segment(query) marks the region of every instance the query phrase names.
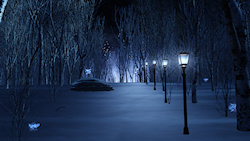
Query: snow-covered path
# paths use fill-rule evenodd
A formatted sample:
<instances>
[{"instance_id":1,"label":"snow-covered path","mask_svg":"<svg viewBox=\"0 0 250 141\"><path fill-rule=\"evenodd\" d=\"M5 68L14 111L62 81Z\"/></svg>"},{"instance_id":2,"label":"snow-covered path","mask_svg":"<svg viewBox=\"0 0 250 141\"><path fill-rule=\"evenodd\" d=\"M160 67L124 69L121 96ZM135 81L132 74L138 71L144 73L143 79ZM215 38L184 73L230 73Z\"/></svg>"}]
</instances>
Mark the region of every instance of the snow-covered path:
<instances>
[{"instance_id":1,"label":"snow-covered path","mask_svg":"<svg viewBox=\"0 0 250 141\"><path fill-rule=\"evenodd\" d=\"M241 132L236 130L236 122L235 113L229 113L229 117L226 118L221 116L214 107L215 101L215 95L209 90L209 86L201 86L198 90L198 103L194 104L191 103L191 96L187 97L189 135L183 135L184 120L183 113L183 98L182 87L174 86L171 100L171 104L164 103L164 93L159 83L155 92L152 83L148 85L141 83L129 83L127 84L112 84L115 90L103 92L82 92L70 91L68 86L58 90L58 97L55 103L50 102L48 97L43 95L49 92L40 88L39 93L35 93L33 106L29 122L40 122L41 126L38 131L32 132L27 131L27 140L30 141L157 141L161 140L174 141L220 141L224 140L231 141L250 141L250 132ZM7 133L2 132L0 137L5 140Z\"/></svg>"}]
</instances>

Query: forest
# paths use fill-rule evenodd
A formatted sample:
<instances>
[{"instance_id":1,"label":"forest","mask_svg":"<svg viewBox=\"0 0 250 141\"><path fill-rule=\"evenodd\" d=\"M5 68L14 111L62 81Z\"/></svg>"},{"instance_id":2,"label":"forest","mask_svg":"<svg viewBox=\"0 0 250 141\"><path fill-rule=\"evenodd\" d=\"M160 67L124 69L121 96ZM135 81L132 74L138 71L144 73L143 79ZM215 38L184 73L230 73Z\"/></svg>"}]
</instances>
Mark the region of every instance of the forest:
<instances>
[{"instance_id":1,"label":"forest","mask_svg":"<svg viewBox=\"0 0 250 141\"><path fill-rule=\"evenodd\" d=\"M156 82L163 82L163 74L162 59L168 59L167 72L167 83L182 83L182 77L181 68L178 64L177 55L183 51L187 52L191 55L186 69L187 81L190 85L193 97L192 102L197 103L196 94L197 87L204 82L204 78L208 79L212 91L219 87L226 88L231 87L236 89L237 102L237 129L250 132L250 95L249 84L250 54L249 49L250 35L250 2L246 0L217 0L209 1L187 0L130 0L125 6L101 7L108 1L102 0L2 0L0 19L0 84L15 97L16 107L25 107L30 94L30 86L49 85L52 89L52 99L55 99L55 92L58 87L68 85L82 77L86 77L85 70L90 68L92 76L110 83L120 83L153 81L153 66L152 61L156 59ZM108 18L102 13L107 8L113 9ZM16 89L22 89L22 95L16 94Z\"/></svg>"}]
</instances>

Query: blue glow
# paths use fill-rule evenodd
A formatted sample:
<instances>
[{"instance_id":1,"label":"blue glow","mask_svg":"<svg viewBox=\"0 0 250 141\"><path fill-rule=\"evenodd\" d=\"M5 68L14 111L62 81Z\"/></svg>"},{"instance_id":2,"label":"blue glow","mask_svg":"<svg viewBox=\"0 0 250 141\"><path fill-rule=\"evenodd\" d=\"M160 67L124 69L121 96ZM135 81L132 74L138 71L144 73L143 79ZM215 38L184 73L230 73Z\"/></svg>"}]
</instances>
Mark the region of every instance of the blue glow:
<instances>
[{"instance_id":1,"label":"blue glow","mask_svg":"<svg viewBox=\"0 0 250 141\"><path fill-rule=\"evenodd\" d=\"M230 105L228 107L229 111L232 112L236 112L237 111L236 108L236 104L232 103L230 103Z\"/></svg>"},{"instance_id":2,"label":"blue glow","mask_svg":"<svg viewBox=\"0 0 250 141\"><path fill-rule=\"evenodd\" d=\"M203 81L206 82L210 79L207 78L203 78Z\"/></svg>"},{"instance_id":3,"label":"blue glow","mask_svg":"<svg viewBox=\"0 0 250 141\"><path fill-rule=\"evenodd\" d=\"M92 74L91 73L91 69L85 69L85 71L86 75Z\"/></svg>"},{"instance_id":4,"label":"blue glow","mask_svg":"<svg viewBox=\"0 0 250 141\"><path fill-rule=\"evenodd\" d=\"M28 124L28 126L31 132L32 131L37 131L40 126L40 123L36 123L32 122L33 123Z\"/></svg>"}]
</instances>

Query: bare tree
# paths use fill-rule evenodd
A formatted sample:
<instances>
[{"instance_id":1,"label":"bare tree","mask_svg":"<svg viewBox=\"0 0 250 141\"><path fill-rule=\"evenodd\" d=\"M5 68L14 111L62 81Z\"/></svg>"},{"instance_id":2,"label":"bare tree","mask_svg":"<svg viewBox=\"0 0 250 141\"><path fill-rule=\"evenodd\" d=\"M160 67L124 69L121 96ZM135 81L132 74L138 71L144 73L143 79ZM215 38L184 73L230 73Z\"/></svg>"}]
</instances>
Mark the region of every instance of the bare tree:
<instances>
[{"instance_id":1,"label":"bare tree","mask_svg":"<svg viewBox=\"0 0 250 141\"><path fill-rule=\"evenodd\" d=\"M9 90L12 104L10 109L13 109L10 112L13 118L12 121L12 138L15 139L21 140L23 135L23 129L25 125L29 111L30 106L29 102L30 96L30 87L32 74L33 64L37 55L40 46L36 46L37 36L37 19L38 15L41 11L41 9L44 5L44 1L9 1L6 10L11 10L11 12L7 12L2 24L4 24L3 28L5 35L6 44L5 49L6 56L1 57L5 63L5 67L7 78L7 87L12 89ZM9 80L11 80L11 87L9 85Z\"/></svg>"},{"instance_id":2,"label":"bare tree","mask_svg":"<svg viewBox=\"0 0 250 141\"><path fill-rule=\"evenodd\" d=\"M218 14L223 12L223 11L219 9L218 6L217 2L206 2L205 12L203 18L204 18L201 22L202 29L201 29L203 34L204 33L201 39L202 45L204 46L201 50L201 54L203 54L199 57L205 61L206 61L205 66L201 66L203 69L206 68L203 72L206 75L203 77L208 77L210 82L211 82L211 90L214 91L214 89L217 85L217 80L219 76L218 74L219 72L219 63L224 56L223 52L225 49L227 45L225 44L227 39L226 30L225 26L222 22L222 18L221 18L223 14ZM218 8L210 8L212 7L216 7Z\"/></svg>"},{"instance_id":3,"label":"bare tree","mask_svg":"<svg viewBox=\"0 0 250 141\"><path fill-rule=\"evenodd\" d=\"M249 46L249 44L247 44L246 27L246 20L244 17L244 9L240 6L238 4L235 0L221 0L223 10L225 14L227 28L229 36L229 40L231 51L233 55L233 60L235 76L236 101L237 107L237 129L240 130L245 131L249 131L250 129L250 102L249 104L250 98L250 92L248 80L249 80L248 72L247 67L248 63L248 58L247 56L248 50L247 46ZM249 2L245 2L248 4L249 6Z\"/></svg>"},{"instance_id":4,"label":"bare tree","mask_svg":"<svg viewBox=\"0 0 250 141\"><path fill-rule=\"evenodd\" d=\"M187 30L186 30L185 34L189 36L185 37L189 39L187 40L192 47L193 45L193 52L192 50L194 57L194 77L192 83L192 103L197 103L196 92L197 94L197 84L199 75L200 65L199 67L200 62L199 51L200 53L200 48L201 48L199 44L201 34L200 29L202 28L200 25L201 19L202 21L202 16L204 16L204 1L188 0L190 1L185 1L179 4L179 6L182 12L182 16L180 17L183 17L184 25L186 25Z\"/></svg>"}]
</instances>

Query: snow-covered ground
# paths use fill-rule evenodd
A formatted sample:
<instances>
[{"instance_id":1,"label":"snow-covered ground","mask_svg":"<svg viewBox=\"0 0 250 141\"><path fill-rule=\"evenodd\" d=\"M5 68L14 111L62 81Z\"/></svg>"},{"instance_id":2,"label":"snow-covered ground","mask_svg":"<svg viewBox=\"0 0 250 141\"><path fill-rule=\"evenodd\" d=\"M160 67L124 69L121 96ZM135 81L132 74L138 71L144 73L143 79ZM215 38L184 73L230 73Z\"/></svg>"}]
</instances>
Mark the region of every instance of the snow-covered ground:
<instances>
[{"instance_id":1,"label":"snow-covered ground","mask_svg":"<svg viewBox=\"0 0 250 141\"><path fill-rule=\"evenodd\" d=\"M157 141L161 140L170 141L250 141L250 132L241 132L236 129L236 113L229 113L229 117L226 118L220 115L214 106L216 102L214 94L210 90L208 85L199 86L197 95L198 103L195 104L191 103L191 95L187 97L187 102L189 135L183 135L184 120L183 113L183 95L182 86L174 86L170 104L164 103L164 93L159 82L156 92L153 88L152 82L147 85L143 83L129 83L127 84L113 84L114 90L110 91L85 92L75 91L70 91L67 86L61 88L57 90L57 98L55 102L51 102L48 96L49 91L42 87L36 88L32 90L33 96L31 114L27 122L27 127L24 128L27 141ZM10 140L10 123L11 119L7 116L7 112L1 106L0 111L0 140L5 141ZM37 131L28 131L28 123L39 122L41 125Z\"/></svg>"}]
</instances>

